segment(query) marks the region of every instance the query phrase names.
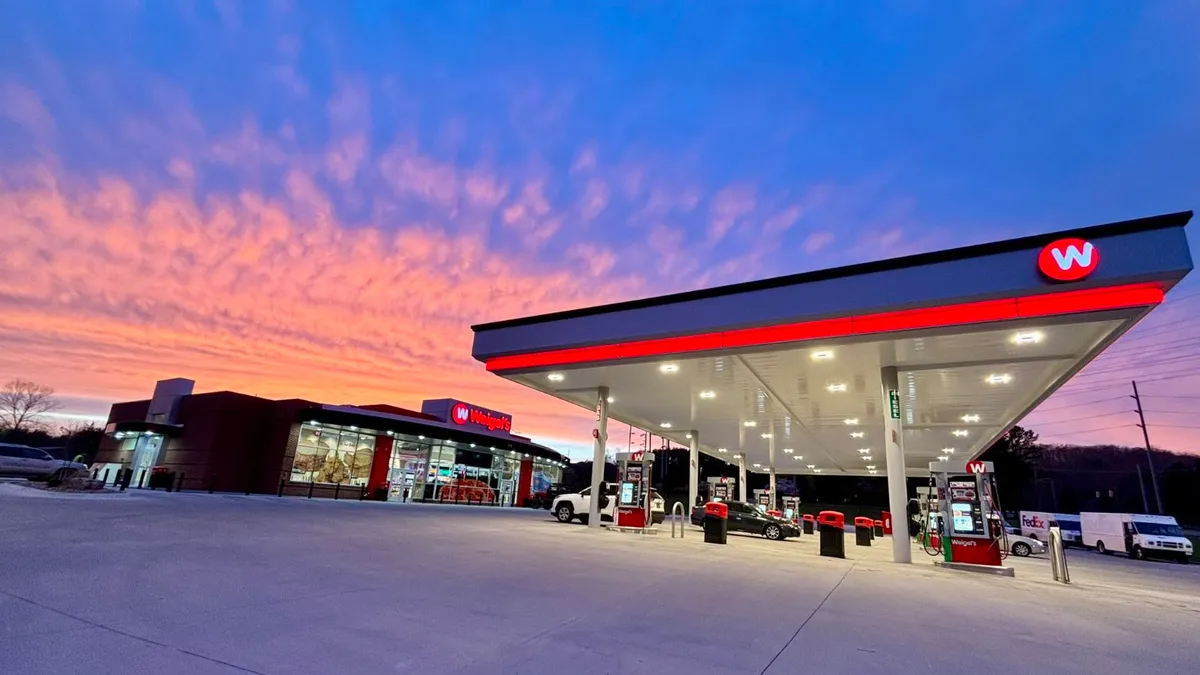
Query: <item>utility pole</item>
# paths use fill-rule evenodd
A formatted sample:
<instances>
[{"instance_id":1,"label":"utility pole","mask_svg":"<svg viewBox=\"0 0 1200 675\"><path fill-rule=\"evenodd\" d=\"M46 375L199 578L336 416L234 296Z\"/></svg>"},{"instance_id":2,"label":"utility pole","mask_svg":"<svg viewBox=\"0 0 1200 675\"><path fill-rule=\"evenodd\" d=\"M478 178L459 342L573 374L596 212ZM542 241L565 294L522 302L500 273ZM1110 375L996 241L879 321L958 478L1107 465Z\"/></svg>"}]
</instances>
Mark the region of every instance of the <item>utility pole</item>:
<instances>
[{"instance_id":1,"label":"utility pole","mask_svg":"<svg viewBox=\"0 0 1200 675\"><path fill-rule=\"evenodd\" d=\"M1133 394L1137 407L1136 411L1139 416L1140 423L1137 425L1142 429L1151 481L1156 503L1158 515L1164 513L1157 479L1153 464L1150 441L1138 390L1136 381L1132 381Z\"/></svg>"},{"instance_id":2,"label":"utility pole","mask_svg":"<svg viewBox=\"0 0 1200 675\"><path fill-rule=\"evenodd\" d=\"M1149 511L1149 509L1142 471L1140 465L1136 466L1139 482L1144 510Z\"/></svg>"}]
</instances>

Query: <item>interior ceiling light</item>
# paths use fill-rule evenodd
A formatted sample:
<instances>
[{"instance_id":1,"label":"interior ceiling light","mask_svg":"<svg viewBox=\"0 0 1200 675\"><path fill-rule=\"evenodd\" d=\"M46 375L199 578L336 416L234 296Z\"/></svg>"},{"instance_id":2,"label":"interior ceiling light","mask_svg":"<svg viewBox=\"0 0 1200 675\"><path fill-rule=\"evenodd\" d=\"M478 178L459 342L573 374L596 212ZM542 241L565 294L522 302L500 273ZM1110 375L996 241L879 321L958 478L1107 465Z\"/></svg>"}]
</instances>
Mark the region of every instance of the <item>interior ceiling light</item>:
<instances>
[{"instance_id":1,"label":"interior ceiling light","mask_svg":"<svg viewBox=\"0 0 1200 675\"><path fill-rule=\"evenodd\" d=\"M835 383L827 386L827 390L832 393L836 393L845 392L847 389L847 385L844 383Z\"/></svg>"},{"instance_id":2,"label":"interior ceiling light","mask_svg":"<svg viewBox=\"0 0 1200 675\"><path fill-rule=\"evenodd\" d=\"M869 470L869 474L874 475L878 473L876 470Z\"/></svg>"},{"instance_id":3,"label":"interior ceiling light","mask_svg":"<svg viewBox=\"0 0 1200 675\"><path fill-rule=\"evenodd\" d=\"M676 373L680 370L678 364L672 363L667 363L659 365L659 372L666 374L671 374Z\"/></svg>"},{"instance_id":4,"label":"interior ceiling light","mask_svg":"<svg viewBox=\"0 0 1200 675\"><path fill-rule=\"evenodd\" d=\"M551 373L547 375L547 379L552 382L562 382L566 377L561 373Z\"/></svg>"},{"instance_id":5,"label":"interior ceiling light","mask_svg":"<svg viewBox=\"0 0 1200 675\"><path fill-rule=\"evenodd\" d=\"M609 396L606 398L606 402L610 404L614 402L615 400L615 398L611 396Z\"/></svg>"},{"instance_id":6,"label":"interior ceiling light","mask_svg":"<svg viewBox=\"0 0 1200 675\"><path fill-rule=\"evenodd\" d=\"M855 431L857 432L851 432L850 435L853 438L860 439L864 437L865 436L865 432L859 431Z\"/></svg>"},{"instance_id":7,"label":"interior ceiling light","mask_svg":"<svg viewBox=\"0 0 1200 675\"><path fill-rule=\"evenodd\" d=\"M954 436L959 437L965 437L969 435L969 431L962 429L957 429L952 432Z\"/></svg>"},{"instance_id":8,"label":"interior ceiling light","mask_svg":"<svg viewBox=\"0 0 1200 675\"><path fill-rule=\"evenodd\" d=\"M811 356L812 360L817 361L829 360L833 358L833 352L829 350L820 350L812 353Z\"/></svg>"},{"instance_id":9,"label":"interior ceiling light","mask_svg":"<svg viewBox=\"0 0 1200 675\"><path fill-rule=\"evenodd\" d=\"M942 449L942 452L948 455L954 454L955 450L955 448L949 447Z\"/></svg>"},{"instance_id":10,"label":"interior ceiling light","mask_svg":"<svg viewBox=\"0 0 1200 675\"><path fill-rule=\"evenodd\" d=\"M950 458L949 457L944 455L938 457L939 461L946 461Z\"/></svg>"},{"instance_id":11,"label":"interior ceiling light","mask_svg":"<svg viewBox=\"0 0 1200 675\"><path fill-rule=\"evenodd\" d=\"M743 423L745 427L749 427L748 428L757 426L757 422L752 420L748 420Z\"/></svg>"},{"instance_id":12,"label":"interior ceiling light","mask_svg":"<svg viewBox=\"0 0 1200 675\"><path fill-rule=\"evenodd\" d=\"M1040 331L1029 331L1027 332L1019 332L1014 335L1011 340L1015 344L1020 345L1024 345L1040 343L1044 339L1044 334Z\"/></svg>"},{"instance_id":13,"label":"interior ceiling light","mask_svg":"<svg viewBox=\"0 0 1200 675\"><path fill-rule=\"evenodd\" d=\"M857 451L861 454L868 454L871 452L869 448L861 448Z\"/></svg>"},{"instance_id":14,"label":"interior ceiling light","mask_svg":"<svg viewBox=\"0 0 1200 675\"><path fill-rule=\"evenodd\" d=\"M714 391L710 390L700 391L698 396L702 399L713 399L716 395Z\"/></svg>"},{"instance_id":15,"label":"interior ceiling light","mask_svg":"<svg viewBox=\"0 0 1200 675\"><path fill-rule=\"evenodd\" d=\"M790 454L794 452L794 448L784 448L783 451L785 453Z\"/></svg>"},{"instance_id":16,"label":"interior ceiling light","mask_svg":"<svg viewBox=\"0 0 1200 675\"><path fill-rule=\"evenodd\" d=\"M794 455L794 459L799 460L803 460L803 456L801 455Z\"/></svg>"},{"instance_id":17,"label":"interior ceiling light","mask_svg":"<svg viewBox=\"0 0 1200 675\"><path fill-rule=\"evenodd\" d=\"M734 454L733 457L735 459L741 459L743 455L739 454Z\"/></svg>"},{"instance_id":18,"label":"interior ceiling light","mask_svg":"<svg viewBox=\"0 0 1200 675\"><path fill-rule=\"evenodd\" d=\"M961 417L961 421L969 423L975 423L979 422L981 418L978 414L966 414Z\"/></svg>"},{"instance_id":19,"label":"interior ceiling light","mask_svg":"<svg viewBox=\"0 0 1200 675\"><path fill-rule=\"evenodd\" d=\"M817 466L813 464L810 464L806 466L810 469L815 469L816 467Z\"/></svg>"},{"instance_id":20,"label":"interior ceiling light","mask_svg":"<svg viewBox=\"0 0 1200 675\"><path fill-rule=\"evenodd\" d=\"M690 432L685 434L685 438L690 439L692 438L692 434Z\"/></svg>"},{"instance_id":21,"label":"interior ceiling light","mask_svg":"<svg viewBox=\"0 0 1200 675\"><path fill-rule=\"evenodd\" d=\"M1012 378L1010 374L1005 373L1003 374L991 374L986 379L987 383L994 385L1007 384L1011 382Z\"/></svg>"},{"instance_id":22,"label":"interior ceiling light","mask_svg":"<svg viewBox=\"0 0 1200 675\"><path fill-rule=\"evenodd\" d=\"M872 456L868 455L866 455L861 458L865 461L872 461Z\"/></svg>"},{"instance_id":23,"label":"interior ceiling light","mask_svg":"<svg viewBox=\"0 0 1200 675\"><path fill-rule=\"evenodd\" d=\"M660 425L661 428L667 429L672 428L672 424L669 422L662 422Z\"/></svg>"},{"instance_id":24,"label":"interior ceiling light","mask_svg":"<svg viewBox=\"0 0 1200 675\"><path fill-rule=\"evenodd\" d=\"M858 425L859 423L858 418L848 418L843 420L844 425Z\"/></svg>"},{"instance_id":25,"label":"interior ceiling light","mask_svg":"<svg viewBox=\"0 0 1200 675\"><path fill-rule=\"evenodd\" d=\"M818 469L813 469L813 472L816 473L821 473L822 471L822 469L816 468Z\"/></svg>"},{"instance_id":26,"label":"interior ceiling light","mask_svg":"<svg viewBox=\"0 0 1200 675\"><path fill-rule=\"evenodd\" d=\"M770 433L765 433L761 434L762 439L767 439L772 438L772 434Z\"/></svg>"},{"instance_id":27,"label":"interior ceiling light","mask_svg":"<svg viewBox=\"0 0 1200 675\"><path fill-rule=\"evenodd\" d=\"M721 453L727 453L727 449L722 447L723 448L718 448L718 452Z\"/></svg>"},{"instance_id":28,"label":"interior ceiling light","mask_svg":"<svg viewBox=\"0 0 1200 675\"><path fill-rule=\"evenodd\" d=\"M761 464L759 463L755 463L754 462L753 467L757 468L761 467Z\"/></svg>"},{"instance_id":29,"label":"interior ceiling light","mask_svg":"<svg viewBox=\"0 0 1200 675\"><path fill-rule=\"evenodd\" d=\"M869 470L874 470L876 469L876 465L867 465L866 469L867 468Z\"/></svg>"}]
</instances>

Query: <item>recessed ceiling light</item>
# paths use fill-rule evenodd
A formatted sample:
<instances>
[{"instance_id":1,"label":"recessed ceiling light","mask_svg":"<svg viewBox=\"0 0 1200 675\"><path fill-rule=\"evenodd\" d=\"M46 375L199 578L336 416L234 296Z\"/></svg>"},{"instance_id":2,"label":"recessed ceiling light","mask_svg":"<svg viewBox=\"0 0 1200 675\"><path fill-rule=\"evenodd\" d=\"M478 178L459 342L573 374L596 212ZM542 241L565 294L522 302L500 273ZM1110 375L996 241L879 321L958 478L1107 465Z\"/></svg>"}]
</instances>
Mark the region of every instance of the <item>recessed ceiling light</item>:
<instances>
[{"instance_id":1,"label":"recessed ceiling light","mask_svg":"<svg viewBox=\"0 0 1200 675\"><path fill-rule=\"evenodd\" d=\"M872 457L870 455L866 455L861 458L865 461L872 461Z\"/></svg>"},{"instance_id":2,"label":"recessed ceiling light","mask_svg":"<svg viewBox=\"0 0 1200 675\"><path fill-rule=\"evenodd\" d=\"M865 432L859 431L855 431L857 432L851 432L850 435L853 438L860 439L864 437L865 436Z\"/></svg>"},{"instance_id":3,"label":"recessed ceiling light","mask_svg":"<svg viewBox=\"0 0 1200 675\"><path fill-rule=\"evenodd\" d=\"M980 416L977 414L966 414L961 417L961 421L969 423L976 423L980 421Z\"/></svg>"},{"instance_id":4,"label":"recessed ceiling light","mask_svg":"<svg viewBox=\"0 0 1200 675\"><path fill-rule=\"evenodd\" d=\"M937 458L941 461L946 461L950 458L948 456L942 455L944 456L940 456Z\"/></svg>"},{"instance_id":5,"label":"recessed ceiling light","mask_svg":"<svg viewBox=\"0 0 1200 675\"><path fill-rule=\"evenodd\" d=\"M475 447L475 443L470 443L470 445L469 447L473 448Z\"/></svg>"},{"instance_id":6,"label":"recessed ceiling light","mask_svg":"<svg viewBox=\"0 0 1200 675\"><path fill-rule=\"evenodd\" d=\"M748 428L757 426L757 422L752 420L748 420L743 423L744 427L748 427Z\"/></svg>"},{"instance_id":7,"label":"recessed ceiling light","mask_svg":"<svg viewBox=\"0 0 1200 675\"><path fill-rule=\"evenodd\" d=\"M425 438L423 435L419 435L418 438L420 440L424 440Z\"/></svg>"},{"instance_id":8,"label":"recessed ceiling light","mask_svg":"<svg viewBox=\"0 0 1200 675\"><path fill-rule=\"evenodd\" d=\"M949 447L942 449L942 452L948 454L948 455L953 454L954 454L955 450L955 448Z\"/></svg>"},{"instance_id":9,"label":"recessed ceiling light","mask_svg":"<svg viewBox=\"0 0 1200 675\"><path fill-rule=\"evenodd\" d=\"M564 380L565 376L561 373L551 373L547 375L547 379L552 382L560 382Z\"/></svg>"},{"instance_id":10,"label":"recessed ceiling light","mask_svg":"<svg viewBox=\"0 0 1200 675\"><path fill-rule=\"evenodd\" d=\"M876 469L876 465L867 465L866 469L867 468L869 470L874 470Z\"/></svg>"},{"instance_id":11,"label":"recessed ceiling light","mask_svg":"<svg viewBox=\"0 0 1200 675\"><path fill-rule=\"evenodd\" d=\"M762 435L761 433L761 438L766 439L772 438L772 434L770 433L763 433Z\"/></svg>"},{"instance_id":12,"label":"recessed ceiling light","mask_svg":"<svg viewBox=\"0 0 1200 675\"><path fill-rule=\"evenodd\" d=\"M610 404L614 402L615 398L613 396L609 396L606 398L606 402Z\"/></svg>"},{"instance_id":13,"label":"recessed ceiling light","mask_svg":"<svg viewBox=\"0 0 1200 675\"><path fill-rule=\"evenodd\" d=\"M392 436L394 435L394 431L392 430L387 430L386 433L388 436Z\"/></svg>"},{"instance_id":14,"label":"recessed ceiling light","mask_svg":"<svg viewBox=\"0 0 1200 675\"><path fill-rule=\"evenodd\" d=\"M868 474L874 475L878 473L878 471L876 470L869 470Z\"/></svg>"},{"instance_id":15,"label":"recessed ceiling light","mask_svg":"<svg viewBox=\"0 0 1200 675\"><path fill-rule=\"evenodd\" d=\"M1010 374L1005 373L1003 374L991 374L986 379L987 383L994 385L1007 384L1011 382L1012 378Z\"/></svg>"},{"instance_id":16,"label":"recessed ceiling light","mask_svg":"<svg viewBox=\"0 0 1200 675\"><path fill-rule=\"evenodd\" d=\"M690 439L692 438L692 434L690 432L685 434L685 438Z\"/></svg>"},{"instance_id":17,"label":"recessed ceiling light","mask_svg":"<svg viewBox=\"0 0 1200 675\"><path fill-rule=\"evenodd\" d=\"M821 473L822 471L822 469L816 468L818 469L813 469L813 472L816 473Z\"/></svg>"},{"instance_id":18,"label":"recessed ceiling light","mask_svg":"<svg viewBox=\"0 0 1200 675\"><path fill-rule=\"evenodd\" d=\"M716 397L715 391L709 390L706 390L699 392L699 397L702 399L712 399Z\"/></svg>"},{"instance_id":19,"label":"recessed ceiling light","mask_svg":"<svg viewBox=\"0 0 1200 675\"><path fill-rule=\"evenodd\" d=\"M727 453L727 449L722 447L723 448L718 448L718 452L721 453Z\"/></svg>"},{"instance_id":20,"label":"recessed ceiling light","mask_svg":"<svg viewBox=\"0 0 1200 675\"><path fill-rule=\"evenodd\" d=\"M811 356L812 360L817 361L829 360L833 358L833 352L829 350L820 350L812 353Z\"/></svg>"},{"instance_id":21,"label":"recessed ceiling light","mask_svg":"<svg viewBox=\"0 0 1200 675\"><path fill-rule=\"evenodd\" d=\"M785 453L790 454L794 452L794 448L784 448L783 451Z\"/></svg>"},{"instance_id":22,"label":"recessed ceiling light","mask_svg":"<svg viewBox=\"0 0 1200 675\"><path fill-rule=\"evenodd\" d=\"M1013 344L1022 345L1035 344L1041 342L1045 335L1039 331L1029 331L1027 332L1017 332L1012 338Z\"/></svg>"},{"instance_id":23,"label":"recessed ceiling light","mask_svg":"<svg viewBox=\"0 0 1200 675\"><path fill-rule=\"evenodd\" d=\"M868 454L871 452L869 448L861 448L857 451L861 454Z\"/></svg>"},{"instance_id":24,"label":"recessed ceiling light","mask_svg":"<svg viewBox=\"0 0 1200 675\"><path fill-rule=\"evenodd\" d=\"M667 429L672 428L672 423L668 422L662 422L660 425L661 428Z\"/></svg>"},{"instance_id":25,"label":"recessed ceiling light","mask_svg":"<svg viewBox=\"0 0 1200 675\"><path fill-rule=\"evenodd\" d=\"M962 429L957 429L952 432L954 436L959 437L965 437L969 435L969 431Z\"/></svg>"},{"instance_id":26,"label":"recessed ceiling light","mask_svg":"<svg viewBox=\"0 0 1200 675\"><path fill-rule=\"evenodd\" d=\"M810 464L806 466L810 469L815 469L816 467L817 466L813 464Z\"/></svg>"},{"instance_id":27,"label":"recessed ceiling light","mask_svg":"<svg viewBox=\"0 0 1200 675\"><path fill-rule=\"evenodd\" d=\"M679 368L678 364L672 363L667 363L659 365L659 372L666 374L670 374L678 372Z\"/></svg>"},{"instance_id":28,"label":"recessed ceiling light","mask_svg":"<svg viewBox=\"0 0 1200 675\"><path fill-rule=\"evenodd\" d=\"M743 455L739 454L734 454L733 457L735 459L741 459Z\"/></svg>"},{"instance_id":29,"label":"recessed ceiling light","mask_svg":"<svg viewBox=\"0 0 1200 675\"><path fill-rule=\"evenodd\" d=\"M761 464L759 463L755 463L754 462L753 467L757 468L761 467Z\"/></svg>"},{"instance_id":30,"label":"recessed ceiling light","mask_svg":"<svg viewBox=\"0 0 1200 675\"><path fill-rule=\"evenodd\" d=\"M827 386L827 390L832 393L846 392L848 386L844 383L835 383Z\"/></svg>"},{"instance_id":31,"label":"recessed ceiling light","mask_svg":"<svg viewBox=\"0 0 1200 675\"><path fill-rule=\"evenodd\" d=\"M802 460L803 458L803 456L799 455L794 455L794 459L797 460Z\"/></svg>"},{"instance_id":32,"label":"recessed ceiling light","mask_svg":"<svg viewBox=\"0 0 1200 675\"><path fill-rule=\"evenodd\" d=\"M859 423L858 418L848 418L843 420L844 425L858 425Z\"/></svg>"}]
</instances>

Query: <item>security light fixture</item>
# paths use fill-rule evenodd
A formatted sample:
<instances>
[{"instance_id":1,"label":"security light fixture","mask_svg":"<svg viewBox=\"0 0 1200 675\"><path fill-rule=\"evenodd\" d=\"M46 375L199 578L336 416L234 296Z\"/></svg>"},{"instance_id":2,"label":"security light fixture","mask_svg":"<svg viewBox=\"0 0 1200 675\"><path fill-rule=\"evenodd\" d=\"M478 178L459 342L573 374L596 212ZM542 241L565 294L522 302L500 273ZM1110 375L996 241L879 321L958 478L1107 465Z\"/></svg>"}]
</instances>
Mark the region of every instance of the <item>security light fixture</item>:
<instances>
[{"instance_id":1,"label":"security light fixture","mask_svg":"<svg viewBox=\"0 0 1200 675\"><path fill-rule=\"evenodd\" d=\"M547 375L547 379L552 382L562 382L565 378L564 374L560 373L551 373Z\"/></svg>"},{"instance_id":2,"label":"security light fixture","mask_svg":"<svg viewBox=\"0 0 1200 675\"><path fill-rule=\"evenodd\" d=\"M667 363L659 365L659 371L664 374L671 374L676 373L680 370L678 364L672 363Z\"/></svg>"},{"instance_id":3,"label":"security light fixture","mask_svg":"<svg viewBox=\"0 0 1200 675\"><path fill-rule=\"evenodd\" d=\"M713 399L716 395L714 391L710 390L706 390L699 392L699 398L704 399Z\"/></svg>"}]
</instances>

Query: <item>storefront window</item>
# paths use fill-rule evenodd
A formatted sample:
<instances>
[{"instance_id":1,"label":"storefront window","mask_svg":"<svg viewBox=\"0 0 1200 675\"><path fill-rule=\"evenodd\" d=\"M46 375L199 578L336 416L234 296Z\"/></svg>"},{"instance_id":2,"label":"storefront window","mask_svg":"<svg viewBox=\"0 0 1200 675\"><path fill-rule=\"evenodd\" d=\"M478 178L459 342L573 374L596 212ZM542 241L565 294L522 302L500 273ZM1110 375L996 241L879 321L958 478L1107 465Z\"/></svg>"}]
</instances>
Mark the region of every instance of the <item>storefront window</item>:
<instances>
[{"instance_id":1,"label":"storefront window","mask_svg":"<svg viewBox=\"0 0 1200 675\"><path fill-rule=\"evenodd\" d=\"M367 484L374 448L374 435L330 426L303 424L301 430L290 479L296 482L336 483L359 486Z\"/></svg>"}]
</instances>

